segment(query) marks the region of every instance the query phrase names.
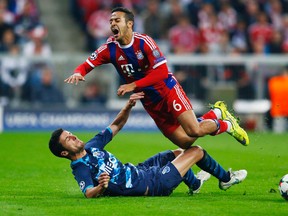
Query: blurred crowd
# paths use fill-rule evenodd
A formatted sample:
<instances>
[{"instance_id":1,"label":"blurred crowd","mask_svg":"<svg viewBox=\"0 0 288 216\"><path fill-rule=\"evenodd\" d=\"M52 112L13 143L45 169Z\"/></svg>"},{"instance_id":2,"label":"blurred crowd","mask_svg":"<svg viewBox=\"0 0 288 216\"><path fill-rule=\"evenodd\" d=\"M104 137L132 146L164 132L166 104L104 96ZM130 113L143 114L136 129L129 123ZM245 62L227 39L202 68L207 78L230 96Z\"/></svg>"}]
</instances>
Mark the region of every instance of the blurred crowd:
<instances>
[{"instance_id":1,"label":"blurred crowd","mask_svg":"<svg viewBox=\"0 0 288 216\"><path fill-rule=\"evenodd\" d=\"M126 1L112 0L103 1L99 0L71 0L71 9L74 17L87 35L87 50L93 51L111 35L109 27L109 20L111 8L118 6L124 6L132 9L135 14L135 31L147 34L157 41L166 44L169 51L177 54L188 53L238 54L247 53L288 53L288 1L284 0L124 0Z\"/></svg>"},{"instance_id":2,"label":"blurred crowd","mask_svg":"<svg viewBox=\"0 0 288 216\"><path fill-rule=\"evenodd\" d=\"M98 48L111 34L109 23L112 7L122 6L132 9L135 14L135 31L147 34L154 39L166 55L170 53L175 54L231 55L252 54L283 54L288 53L288 0L282 0L133 0L70 0L71 18L75 20L75 24L80 26L87 39L86 47L79 51L91 52ZM0 66L0 105L7 105L15 107L26 102L36 107L47 107L56 104L67 104L67 99L63 94L63 89L59 88L59 82L55 65L49 59L52 54L51 47L47 41L48 29L42 21L37 1L33 0L0 0L0 53L1 57ZM255 81L251 69L247 70L246 65L196 65L174 65L171 69L183 87L189 97L193 99L206 100L211 92L211 75L215 82L233 83L237 92L237 99L256 99ZM78 99L81 104L87 106L96 104L105 106L108 96L99 82L92 80L85 87ZM263 70L267 75L266 86L270 77L283 69L278 68L271 73L269 68L264 65L262 69L258 66L255 71ZM40 56L48 60L31 61L25 58L26 57Z\"/></svg>"},{"instance_id":3,"label":"blurred crowd","mask_svg":"<svg viewBox=\"0 0 288 216\"><path fill-rule=\"evenodd\" d=\"M22 54L26 56L31 56L35 55L40 56L49 56L51 53L51 49L49 45L45 41L47 34L47 29L43 24L40 19L40 15L39 10L34 0L0 0L0 54Z\"/></svg>"},{"instance_id":4,"label":"blurred crowd","mask_svg":"<svg viewBox=\"0 0 288 216\"><path fill-rule=\"evenodd\" d=\"M53 94L47 98L44 93L40 98L40 93L43 92L43 86L48 85L49 79L52 79L53 72L51 64L47 61L41 62L33 62L20 57L25 56L26 58L38 56L50 58L51 54L51 48L46 40L48 31L44 24L42 23L38 6L34 0L0 0L0 53L1 57L0 72L0 101L1 105L7 105L9 104L16 107L20 105L20 101L26 101L35 103L35 104L47 101L55 101L58 94L56 96ZM56 89L50 80L51 85L50 89Z\"/></svg>"}]
</instances>

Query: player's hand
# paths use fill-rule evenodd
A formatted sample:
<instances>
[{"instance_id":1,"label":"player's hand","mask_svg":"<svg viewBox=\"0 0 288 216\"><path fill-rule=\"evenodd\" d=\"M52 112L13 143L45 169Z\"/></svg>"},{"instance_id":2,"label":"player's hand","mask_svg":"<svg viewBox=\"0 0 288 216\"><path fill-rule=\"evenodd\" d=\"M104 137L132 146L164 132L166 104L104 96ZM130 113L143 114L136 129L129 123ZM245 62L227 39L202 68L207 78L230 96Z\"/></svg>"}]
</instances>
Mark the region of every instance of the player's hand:
<instances>
[{"instance_id":1,"label":"player's hand","mask_svg":"<svg viewBox=\"0 0 288 216\"><path fill-rule=\"evenodd\" d=\"M74 84L77 85L79 81L85 81L85 78L79 73L75 73L73 74L63 81L69 84L71 83L72 84L76 83Z\"/></svg>"},{"instance_id":2,"label":"player's hand","mask_svg":"<svg viewBox=\"0 0 288 216\"><path fill-rule=\"evenodd\" d=\"M144 94L145 96L144 92L139 92L137 93L133 93L132 96L131 94L128 102L128 106L129 105L132 107L136 105L136 101L141 99L144 98Z\"/></svg>"},{"instance_id":3,"label":"player's hand","mask_svg":"<svg viewBox=\"0 0 288 216\"><path fill-rule=\"evenodd\" d=\"M106 188L104 189L108 188L108 184L110 180L110 176L105 172L103 172L103 174L102 172L98 178L98 182L101 187L102 185L102 188Z\"/></svg>"},{"instance_id":4,"label":"player's hand","mask_svg":"<svg viewBox=\"0 0 288 216\"><path fill-rule=\"evenodd\" d=\"M117 93L118 96L122 96L126 94L127 92L131 92L135 90L134 89L136 88L136 86L135 82L133 82L131 83L122 85L118 88Z\"/></svg>"}]
</instances>

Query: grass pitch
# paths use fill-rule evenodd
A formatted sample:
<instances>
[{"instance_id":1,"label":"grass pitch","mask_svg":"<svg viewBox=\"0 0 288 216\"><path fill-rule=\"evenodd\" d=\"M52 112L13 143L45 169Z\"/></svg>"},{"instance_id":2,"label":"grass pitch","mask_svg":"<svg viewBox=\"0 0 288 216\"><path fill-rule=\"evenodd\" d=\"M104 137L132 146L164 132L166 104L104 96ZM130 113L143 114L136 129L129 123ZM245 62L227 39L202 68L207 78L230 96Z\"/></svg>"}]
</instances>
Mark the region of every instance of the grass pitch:
<instances>
[{"instance_id":1,"label":"grass pitch","mask_svg":"<svg viewBox=\"0 0 288 216\"><path fill-rule=\"evenodd\" d=\"M146 215L198 215L205 216L218 215L222 216L229 215L288 215L288 202L281 197L278 190L278 184L281 177L288 172L288 162L287 158L288 148L287 134L279 135L268 133L262 134L250 133L251 146L243 147L227 134L214 137L207 136L198 140L197 144L203 146L226 170L231 166L234 170L245 168L248 172L247 179L242 183L233 187L226 191L221 191L218 187L218 181L213 177L206 182L199 194L192 196L188 196L186 186L182 183L170 197L112 197L93 199L85 199L71 173L69 160L54 157L49 151L48 144L50 133L11 133L0 134L0 156L1 160L0 177L0 215L78 215L123 215L127 216ZM133 133L121 132L106 148L124 162L131 162L135 164L162 150L177 148L159 133ZM86 141L94 135L93 133L79 133L73 131L81 140ZM196 173L200 168L194 167L193 169Z\"/></svg>"}]
</instances>

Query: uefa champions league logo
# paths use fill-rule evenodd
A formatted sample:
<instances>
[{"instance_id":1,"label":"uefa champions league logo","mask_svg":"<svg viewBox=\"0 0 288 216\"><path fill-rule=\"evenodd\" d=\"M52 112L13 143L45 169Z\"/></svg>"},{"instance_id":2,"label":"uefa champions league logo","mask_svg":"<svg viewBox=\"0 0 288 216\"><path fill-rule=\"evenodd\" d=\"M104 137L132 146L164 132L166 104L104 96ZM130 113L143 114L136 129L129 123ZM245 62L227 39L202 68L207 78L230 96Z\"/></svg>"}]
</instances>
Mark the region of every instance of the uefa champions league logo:
<instances>
[{"instance_id":1,"label":"uefa champions league logo","mask_svg":"<svg viewBox=\"0 0 288 216\"><path fill-rule=\"evenodd\" d=\"M90 59L93 60L95 60L97 58L97 54L96 51L94 52L90 55Z\"/></svg>"},{"instance_id":2,"label":"uefa champions league logo","mask_svg":"<svg viewBox=\"0 0 288 216\"><path fill-rule=\"evenodd\" d=\"M85 182L83 181L82 180L79 184L80 189L83 190L85 186Z\"/></svg>"}]
</instances>

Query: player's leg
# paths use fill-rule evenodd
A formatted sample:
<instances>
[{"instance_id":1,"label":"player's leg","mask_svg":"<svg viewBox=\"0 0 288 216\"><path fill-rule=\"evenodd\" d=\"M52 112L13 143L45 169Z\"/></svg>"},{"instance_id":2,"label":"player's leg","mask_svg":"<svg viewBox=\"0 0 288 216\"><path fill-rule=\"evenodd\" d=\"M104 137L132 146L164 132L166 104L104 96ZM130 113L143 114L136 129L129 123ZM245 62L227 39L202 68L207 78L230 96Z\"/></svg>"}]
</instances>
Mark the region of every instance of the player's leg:
<instances>
[{"instance_id":1,"label":"player's leg","mask_svg":"<svg viewBox=\"0 0 288 216\"><path fill-rule=\"evenodd\" d=\"M183 154L184 150L182 149L175 149L177 150L169 151L171 150L161 152L149 158L142 163L141 163L136 166L143 168L147 170L151 167L155 166L158 167L164 167L171 162L177 157L181 154ZM204 181L208 180L209 176L211 175L203 171L201 171L195 176L192 170L193 169L189 169L183 177L183 182L188 186L190 195L191 194L198 193L200 190L200 185L202 185ZM205 177L202 173L206 173Z\"/></svg>"},{"instance_id":2,"label":"player's leg","mask_svg":"<svg viewBox=\"0 0 288 216\"><path fill-rule=\"evenodd\" d=\"M179 115L178 118L177 118L180 124L183 128L189 137L200 137L211 134L219 134L227 131L228 127L228 123L221 120L215 119L206 119L199 122L193 110L188 110Z\"/></svg>"},{"instance_id":3,"label":"player's leg","mask_svg":"<svg viewBox=\"0 0 288 216\"><path fill-rule=\"evenodd\" d=\"M249 144L249 138L245 130L242 128L240 126L237 119L227 110L226 104L222 101L218 101L213 105L212 109L201 117L197 119L193 111L186 111L181 114L178 118L178 120L188 136L200 137L208 134L213 135L217 135L226 132L235 138L240 143L245 146ZM199 123L198 125L196 122L197 120Z\"/></svg>"},{"instance_id":4,"label":"player's leg","mask_svg":"<svg viewBox=\"0 0 288 216\"><path fill-rule=\"evenodd\" d=\"M180 168L176 166L181 166L177 164L178 158L183 158L183 160L187 160L188 158L184 159L183 157L185 150L178 149L174 151L176 158L172 162L168 161L163 167L155 166L151 166L149 169L149 173L154 173L149 182L151 183L148 185L149 189L149 195L154 196L159 195L163 196L170 195L175 188L183 181L188 183L192 189L194 184L200 185L202 183L195 176L191 169L185 167L185 172L179 172ZM194 151L194 157L191 153L191 158L189 159L190 163L189 164L195 163L200 158L196 158L198 153L196 148L192 147L190 152Z\"/></svg>"},{"instance_id":5,"label":"player's leg","mask_svg":"<svg viewBox=\"0 0 288 216\"><path fill-rule=\"evenodd\" d=\"M190 147L197 139L197 137L191 137L187 135L187 134L182 127L183 126L178 126L177 130L176 128L172 133L164 133L165 136L172 142L176 145L183 149L186 149Z\"/></svg>"},{"instance_id":6,"label":"player's leg","mask_svg":"<svg viewBox=\"0 0 288 216\"><path fill-rule=\"evenodd\" d=\"M183 182L187 185L189 189L188 193L192 195L192 194L199 193L201 187L202 187L203 183L209 179L211 175L208 173L202 170L195 176L191 168L194 164L202 158L204 154L201 148L197 146L193 146L186 150L183 150L182 153L177 156L175 160L172 161L172 163L176 168L180 174L183 178Z\"/></svg>"},{"instance_id":7,"label":"player's leg","mask_svg":"<svg viewBox=\"0 0 288 216\"><path fill-rule=\"evenodd\" d=\"M190 168L183 177L183 182L187 185L189 189L188 194L192 195L198 193L199 193L200 190L204 182L208 180L209 179L211 175L208 173L202 170L198 172L196 176L195 175L191 168ZM182 149L175 149L177 150L173 150L173 152L175 156L175 158L184 153L184 150Z\"/></svg>"},{"instance_id":8,"label":"player's leg","mask_svg":"<svg viewBox=\"0 0 288 216\"><path fill-rule=\"evenodd\" d=\"M186 149L190 147L197 139L199 136L203 136L207 134L212 134L216 132L220 133L224 132L228 129L227 124L221 124L224 122L222 121L205 120L199 123L196 118L195 114L191 111L186 111L180 115L178 119L180 121L174 124L178 126L175 130L173 126L169 128L168 126L170 122L166 122L165 127L164 125L162 131L167 138L172 142L181 148ZM194 130L201 130L201 134L194 134L194 136L188 136L190 135L188 134L193 135L190 129L196 127L198 128ZM181 122L183 124L179 126L179 122Z\"/></svg>"},{"instance_id":9,"label":"player's leg","mask_svg":"<svg viewBox=\"0 0 288 216\"><path fill-rule=\"evenodd\" d=\"M179 122L189 137L201 137L207 135L207 134L216 135L227 132L243 145L249 145L249 139L247 133L239 125L237 120L228 112L226 104L222 101L218 101L213 105L211 110L203 115L201 118L197 119L192 109L192 106L188 98L183 90L180 85L176 84L169 94L169 98L167 98L168 103L170 107L170 111L173 116L178 119ZM200 123L197 122L200 121Z\"/></svg>"},{"instance_id":10,"label":"player's leg","mask_svg":"<svg viewBox=\"0 0 288 216\"><path fill-rule=\"evenodd\" d=\"M237 141L246 146L249 145L249 138L246 132L243 128L240 127L239 123L239 119L235 118L233 114L228 111L227 106L224 101L217 101L215 104L211 105L211 111L203 115L199 120L209 118L214 115L218 118L216 119L220 119L229 123L230 128L227 131L227 133L234 137Z\"/></svg>"},{"instance_id":11,"label":"player's leg","mask_svg":"<svg viewBox=\"0 0 288 216\"><path fill-rule=\"evenodd\" d=\"M193 146L183 151L183 153L177 156L172 162L172 163L177 169L182 177L190 170L190 168L204 157L204 152L201 147L197 146Z\"/></svg>"},{"instance_id":12,"label":"player's leg","mask_svg":"<svg viewBox=\"0 0 288 216\"><path fill-rule=\"evenodd\" d=\"M242 182L246 178L247 174L247 170L231 171L232 170L227 171L216 161L204 150L198 146L194 146L186 150L172 161L172 163L176 168L179 172L181 176L184 176L190 169L196 163L198 167L216 177L219 181L219 188L225 190L229 188L233 185ZM198 186L200 187L203 185L201 184Z\"/></svg>"},{"instance_id":13,"label":"player's leg","mask_svg":"<svg viewBox=\"0 0 288 216\"><path fill-rule=\"evenodd\" d=\"M196 164L198 167L214 176L215 177L219 180L219 188L223 190L226 190L232 186L232 185L237 184L241 182L245 179L247 175L247 171L245 170L233 171L230 169L227 171L215 160L204 150L203 151L203 157Z\"/></svg>"},{"instance_id":14,"label":"player's leg","mask_svg":"<svg viewBox=\"0 0 288 216\"><path fill-rule=\"evenodd\" d=\"M227 131L228 127L227 122L215 118L211 119L205 119L199 122L194 112L190 101L183 90L180 85L176 84L169 94L169 97L165 98L167 99L168 108L167 112L170 112L170 119L172 115L178 121L183 128L187 135L191 137L201 137L210 134L216 135Z\"/></svg>"},{"instance_id":15,"label":"player's leg","mask_svg":"<svg viewBox=\"0 0 288 216\"><path fill-rule=\"evenodd\" d=\"M152 156L147 159L143 162L138 164L139 167L142 167L148 169L153 166L162 167L166 165L169 162L173 161L177 156L183 152L183 150L181 149L177 149L172 151L171 150L163 151Z\"/></svg>"}]
</instances>

